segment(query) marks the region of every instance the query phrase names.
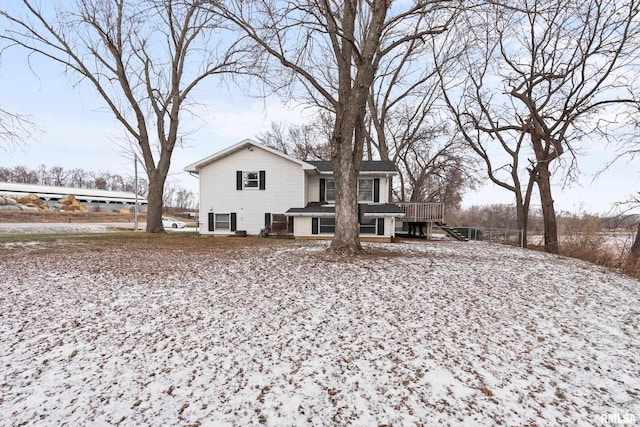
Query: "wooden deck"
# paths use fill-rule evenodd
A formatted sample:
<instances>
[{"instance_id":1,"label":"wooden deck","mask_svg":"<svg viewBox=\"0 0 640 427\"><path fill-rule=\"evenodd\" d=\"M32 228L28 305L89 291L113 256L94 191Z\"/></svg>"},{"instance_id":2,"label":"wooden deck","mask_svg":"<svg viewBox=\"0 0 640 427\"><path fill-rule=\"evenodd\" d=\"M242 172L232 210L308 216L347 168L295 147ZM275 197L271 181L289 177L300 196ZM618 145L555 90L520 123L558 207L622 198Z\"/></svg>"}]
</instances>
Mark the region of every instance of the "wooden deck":
<instances>
[{"instance_id":1,"label":"wooden deck","mask_svg":"<svg viewBox=\"0 0 640 427\"><path fill-rule=\"evenodd\" d=\"M444 203L396 203L401 207L402 207L405 213L405 217L398 219L403 222L418 223L427 223L444 222Z\"/></svg>"},{"instance_id":2,"label":"wooden deck","mask_svg":"<svg viewBox=\"0 0 640 427\"><path fill-rule=\"evenodd\" d=\"M402 223L402 230L407 233L396 233L397 237L424 238L430 239L433 227L436 226L455 239L461 241L467 241L468 239L453 228L448 226L444 221L444 203L397 203L404 210L405 216L397 221Z\"/></svg>"}]
</instances>

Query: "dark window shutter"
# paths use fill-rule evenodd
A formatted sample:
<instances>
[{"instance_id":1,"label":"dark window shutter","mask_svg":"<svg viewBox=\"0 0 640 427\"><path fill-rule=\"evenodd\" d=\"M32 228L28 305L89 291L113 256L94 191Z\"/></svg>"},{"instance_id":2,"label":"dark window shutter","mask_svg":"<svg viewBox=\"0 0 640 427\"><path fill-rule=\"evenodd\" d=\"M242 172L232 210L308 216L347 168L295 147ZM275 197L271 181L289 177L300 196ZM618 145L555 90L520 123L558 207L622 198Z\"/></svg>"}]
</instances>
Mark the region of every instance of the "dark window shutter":
<instances>
[{"instance_id":1,"label":"dark window shutter","mask_svg":"<svg viewBox=\"0 0 640 427\"><path fill-rule=\"evenodd\" d=\"M312 234L318 234L319 224L319 219L317 218L312 218Z\"/></svg>"},{"instance_id":2,"label":"dark window shutter","mask_svg":"<svg viewBox=\"0 0 640 427\"><path fill-rule=\"evenodd\" d=\"M361 224L365 223L365 219L364 216L367 210L367 204L366 204L360 203L362 204L358 204L358 223Z\"/></svg>"},{"instance_id":3,"label":"dark window shutter","mask_svg":"<svg viewBox=\"0 0 640 427\"><path fill-rule=\"evenodd\" d=\"M326 180L322 178L318 181L320 181L319 194L319 201L322 202L326 200L325 193L326 184Z\"/></svg>"},{"instance_id":4,"label":"dark window shutter","mask_svg":"<svg viewBox=\"0 0 640 427\"><path fill-rule=\"evenodd\" d=\"M242 171L236 171L236 189L238 190L242 190L243 184L243 176Z\"/></svg>"},{"instance_id":5,"label":"dark window shutter","mask_svg":"<svg viewBox=\"0 0 640 427\"><path fill-rule=\"evenodd\" d=\"M230 216L230 231L236 231L237 227L237 218L236 213L231 213Z\"/></svg>"},{"instance_id":6,"label":"dark window shutter","mask_svg":"<svg viewBox=\"0 0 640 427\"><path fill-rule=\"evenodd\" d=\"M380 199L380 179L376 178L375 180L374 178L374 200L372 200L376 203L379 203Z\"/></svg>"},{"instance_id":7,"label":"dark window shutter","mask_svg":"<svg viewBox=\"0 0 640 427\"><path fill-rule=\"evenodd\" d=\"M262 170L263 171L259 171L259 190L265 190L266 188L266 171Z\"/></svg>"},{"instance_id":8,"label":"dark window shutter","mask_svg":"<svg viewBox=\"0 0 640 427\"><path fill-rule=\"evenodd\" d=\"M265 226L268 227L271 225L271 213L265 213Z\"/></svg>"},{"instance_id":9,"label":"dark window shutter","mask_svg":"<svg viewBox=\"0 0 640 427\"><path fill-rule=\"evenodd\" d=\"M384 227L384 218L378 218L377 221L377 235L384 235L385 232Z\"/></svg>"},{"instance_id":10,"label":"dark window shutter","mask_svg":"<svg viewBox=\"0 0 640 427\"><path fill-rule=\"evenodd\" d=\"M213 212L209 212L208 215L208 231L214 231L214 225L215 223L214 218L214 214Z\"/></svg>"}]
</instances>

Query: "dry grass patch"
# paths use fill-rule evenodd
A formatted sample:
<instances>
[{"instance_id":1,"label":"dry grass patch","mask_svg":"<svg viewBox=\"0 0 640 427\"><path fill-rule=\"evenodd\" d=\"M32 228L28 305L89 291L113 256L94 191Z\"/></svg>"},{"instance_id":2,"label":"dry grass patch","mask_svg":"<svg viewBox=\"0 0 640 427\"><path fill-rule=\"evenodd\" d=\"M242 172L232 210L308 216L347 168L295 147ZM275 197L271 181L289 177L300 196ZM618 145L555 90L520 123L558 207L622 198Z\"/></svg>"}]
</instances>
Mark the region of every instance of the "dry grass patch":
<instances>
[{"instance_id":1,"label":"dry grass patch","mask_svg":"<svg viewBox=\"0 0 640 427\"><path fill-rule=\"evenodd\" d=\"M191 233L172 233L156 234L136 232L109 232L107 233L64 233L44 234L0 235L0 246L9 247L13 244L20 243L24 244L29 243L34 245L33 251L44 253L49 252L61 254L71 252L102 252L116 250L126 253L149 254L154 257L159 254L170 255L174 253L188 253L195 254L200 253L215 254L219 256L232 256L237 251L254 248L280 247L292 244L292 240L249 237L242 238L236 237L206 237Z\"/></svg>"}]
</instances>

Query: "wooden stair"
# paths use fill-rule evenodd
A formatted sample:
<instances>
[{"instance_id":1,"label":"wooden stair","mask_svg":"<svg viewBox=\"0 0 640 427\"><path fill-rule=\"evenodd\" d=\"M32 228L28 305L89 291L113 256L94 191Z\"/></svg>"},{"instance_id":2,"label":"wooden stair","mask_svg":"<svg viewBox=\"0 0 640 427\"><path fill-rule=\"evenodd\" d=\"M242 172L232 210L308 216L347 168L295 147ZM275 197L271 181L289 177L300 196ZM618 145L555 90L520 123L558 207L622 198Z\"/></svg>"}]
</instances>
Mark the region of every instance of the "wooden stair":
<instances>
[{"instance_id":1,"label":"wooden stair","mask_svg":"<svg viewBox=\"0 0 640 427\"><path fill-rule=\"evenodd\" d=\"M464 236L458 232L453 228L449 226L445 223L443 222L437 221L433 223L441 228L444 231L449 235L459 241L468 241L468 238Z\"/></svg>"}]
</instances>

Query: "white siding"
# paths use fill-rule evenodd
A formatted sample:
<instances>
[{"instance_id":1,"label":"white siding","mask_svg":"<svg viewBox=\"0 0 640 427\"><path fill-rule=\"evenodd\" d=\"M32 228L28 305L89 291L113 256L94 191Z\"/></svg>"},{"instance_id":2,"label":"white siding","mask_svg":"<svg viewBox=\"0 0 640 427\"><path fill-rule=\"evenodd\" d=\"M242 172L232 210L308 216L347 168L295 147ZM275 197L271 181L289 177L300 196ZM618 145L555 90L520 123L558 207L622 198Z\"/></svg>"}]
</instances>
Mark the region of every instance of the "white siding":
<instances>
[{"instance_id":1,"label":"white siding","mask_svg":"<svg viewBox=\"0 0 640 427\"><path fill-rule=\"evenodd\" d=\"M302 182L299 184L302 186L302 190L304 194L304 207L308 204L310 200L309 187L308 181L310 178L308 174L304 173L304 178Z\"/></svg>"},{"instance_id":2,"label":"white siding","mask_svg":"<svg viewBox=\"0 0 640 427\"><path fill-rule=\"evenodd\" d=\"M305 173L300 165L255 146L251 150L243 148L200 169L200 233L211 234L208 230L208 213L237 213L237 230L246 230L248 234L258 234L264 226L265 213L284 214L289 208L305 206ZM236 171L244 171L257 172L265 170L266 190L250 189L236 190ZM214 231L214 234L231 234L228 230Z\"/></svg>"},{"instance_id":3,"label":"white siding","mask_svg":"<svg viewBox=\"0 0 640 427\"><path fill-rule=\"evenodd\" d=\"M294 236L314 236L312 233L312 217L294 217Z\"/></svg>"},{"instance_id":4,"label":"white siding","mask_svg":"<svg viewBox=\"0 0 640 427\"><path fill-rule=\"evenodd\" d=\"M390 237L395 236L395 218L389 217L388 217L383 220L385 221L384 228L384 236Z\"/></svg>"},{"instance_id":5,"label":"white siding","mask_svg":"<svg viewBox=\"0 0 640 427\"><path fill-rule=\"evenodd\" d=\"M380 203L388 203L389 201L389 182L390 182L389 178L385 176L386 177L380 177L380 190L379 194L380 198ZM387 224L385 222L385 232L386 230L386 226Z\"/></svg>"},{"instance_id":6,"label":"white siding","mask_svg":"<svg viewBox=\"0 0 640 427\"><path fill-rule=\"evenodd\" d=\"M320 177L318 176L309 176L308 179L308 200L311 202L319 202L319 185Z\"/></svg>"}]
</instances>

